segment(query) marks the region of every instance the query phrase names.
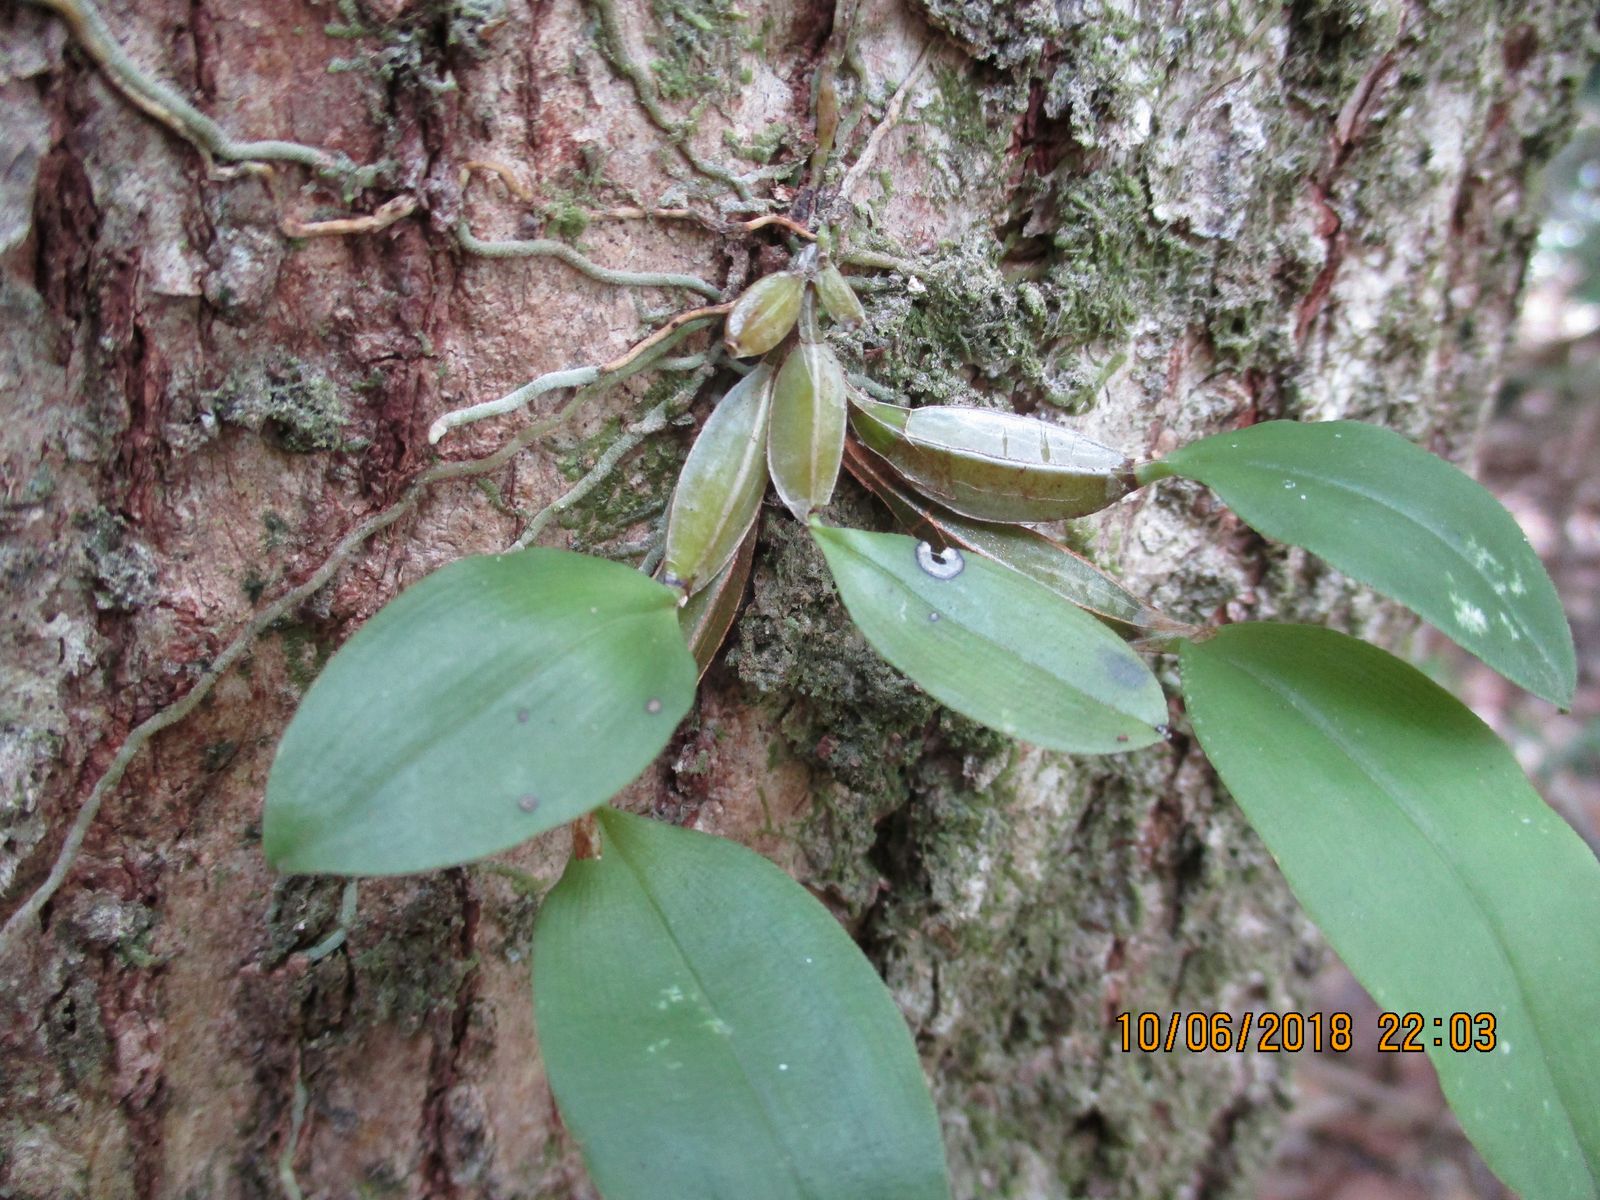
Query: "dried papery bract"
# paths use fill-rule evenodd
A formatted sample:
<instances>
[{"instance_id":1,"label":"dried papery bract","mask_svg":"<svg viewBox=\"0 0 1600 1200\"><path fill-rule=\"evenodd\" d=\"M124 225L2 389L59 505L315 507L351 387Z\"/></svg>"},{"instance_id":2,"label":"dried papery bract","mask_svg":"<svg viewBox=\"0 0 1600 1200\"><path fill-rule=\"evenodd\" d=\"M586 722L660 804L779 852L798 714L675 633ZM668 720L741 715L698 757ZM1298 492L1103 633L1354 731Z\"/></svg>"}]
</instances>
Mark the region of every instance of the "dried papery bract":
<instances>
[{"instance_id":1,"label":"dried papery bract","mask_svg":"<svg viewBox=\"0 0 1600 1200\"><path fill-rule=\"evenodd\" d=\"M794 326L799 314L805 284L803 278L794 272L784 271L769 275L759 280L742 294L727 317L725 339L729 353L736 357L749 357L765 353L781 343Z\"/></svg>"},{"instance_id":2,"label":"dried papery bract","mask_svg":"<svg viewBox=\"0 0 1600 1200\"><path fill-rule=\"evenodd\" d=\"M805 521L811 512L830 501L839 472L848 417L843 370L829 345L802 341L789 353L774 382L773 398L767 448L769 469L780 498L797 519Z\"/></svg>"},{"instance_id":3,"label":"dried papery bract","mask_svg":"<svg viewBox=\"0 0 1600 1200\"><path fill-rule=\"evenodd\" d=\"M739 382L719 402L696 439L680 475L670 510L666 536L664 582L693 595L730 561L756 517L767 480L765 447L774 371L764 363Z\"/></svg>"},{"instance_id":4,"label":"dried papery bract","mask_svg":"<svg viewBox=\"0 0 1600 1200\"><path fill-rule=\"evenodd\" d=\"M679 610L679 622L685 641L694 657L701 677L705 674L725 640L738 612L751 572L758 527L753 525L730 561L699 590L689 596Z\"/></svg>"},{"instance_id":5,"label":"dried papery bract","mask_svg":"<svg viewBox=\"0 0 1600 1200\"><path fill-rule=\"evenodd\" d=\"M853 395L853 425L863 444L880 456L919 491L965 517L1010 523L1040 522L1083 516L1103 509L1135 488L1131 460L1116 450L1058 426L1016 414L952 406L908 409Z\"/></svg>"}]
</instances>

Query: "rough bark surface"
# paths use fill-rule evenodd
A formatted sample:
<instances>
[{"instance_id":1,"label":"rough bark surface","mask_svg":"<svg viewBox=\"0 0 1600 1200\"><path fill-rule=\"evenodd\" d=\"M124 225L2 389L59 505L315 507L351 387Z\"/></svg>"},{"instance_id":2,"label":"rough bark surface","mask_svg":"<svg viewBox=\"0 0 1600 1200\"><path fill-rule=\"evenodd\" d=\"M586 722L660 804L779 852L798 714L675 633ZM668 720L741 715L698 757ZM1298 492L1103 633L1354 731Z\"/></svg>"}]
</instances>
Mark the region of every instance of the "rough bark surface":
<instances>
[{"instance_id":1,"label":"rough bark surface","mask_svg":"<svg viewBox=\"0 0 1600 1200\"><path fill-rule=\"evenodd\" d=\"M741 173L808 155L812 77L852 7L855 34L839 75L848 167L925 45L931 59L860 192L852 243L916 262L914 274L887 272L852 348L876 379L918 400L965 400L1051 415L1134 454L1279 415L1377 420L1460 462L1492 391L1529 244L1524 187L1558 142L1594 20L1586 3L1141 2L862 0L856 4L643 0L116 0L105 17L134 60L242 138L288 137L387 165L380 185L349 198L295 170L217 179L194 149L130 105L42 9L0 2L0 374L4 541L0 589L0 894L9 913L44 879L79 807L131 729L181 696L262 605L309 575L353 526L393 503L434 456L425 432L441 411L499 395L545 371L613 358L689 294L606 286L552 261L464 256L451 231L463 214L480 237L566 235L608 267L694 272L732 290L781 261L775 239L724 236L681 221L589 221L578 215L637 199L716 212L723 186L694 173L642 109L618 62L646 63L670 113L699 116L691 147ZM321 662L398 589L462 554L502 548L673 381L644 376L612 392L493 476L439 486L346 561L330 584L271 628L186 720L153 739L106 802L65 885L0 965L0 1195L8 1197L587 1197L593 1194L543 1082L527 993L529 924L567 849L559 834L504 856L520 875L477 867L362 885L347 941L310 955L339 926L340 881L274 878L258 851L261 797L275 742ZM1116 1011L1291 1008L1318 942L1175 715L1172 741L1126 757L1074 760L1013 747L938 708L872 656L845 620L809 539L776 512L766 518L747 609L677 741L622 803L755 844L830 901L878 962L920 1039L961 1197L1199 1197L1243 1194L1286 1094L1280 1057L1117 1054ZM1079 527L1079 544L1179 618L1324 620L1393 642L1409 626L1312 560L1265 545L1190 485L1169 483ZM588 549L641 537L661 507L691 430L659 432L543 539ZM376 234L290 240L278 223L367 212L401 192L418 197L417 213ZM528 420L525 414L463 428L437 447L447 459L487 453ZM507 163L534 201L481 174L464 195L463 163ZM750 188L803 211L816 197L769 173ZM840 516L884 521L847 486Z\"/></svg>"}]
</instances>

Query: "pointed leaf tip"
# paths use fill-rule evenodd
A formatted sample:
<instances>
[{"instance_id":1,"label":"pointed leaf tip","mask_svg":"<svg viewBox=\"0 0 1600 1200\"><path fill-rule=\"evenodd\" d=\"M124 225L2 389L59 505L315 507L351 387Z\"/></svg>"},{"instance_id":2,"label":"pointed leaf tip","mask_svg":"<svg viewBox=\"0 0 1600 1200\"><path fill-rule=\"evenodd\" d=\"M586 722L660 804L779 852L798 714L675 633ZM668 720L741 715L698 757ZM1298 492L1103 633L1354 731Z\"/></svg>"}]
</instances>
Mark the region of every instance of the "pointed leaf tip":
<instances>
[{"instance_id":1,"label":"pointed leaf tip","mask_svg":"<svg viewBox=\"0 0 1600 1200\"><path fill-rule=\"evenodd\" d=\"M1400 601L1514 683L1564 708L1571 704L1576 684L1576 659L1571 632L1554 586L1517 522L1487 490L1456 468L1387 429L1351 421L1317 422L1272 421L1202 439L1165 457L1164 470L1207 484L1252 527L1271 538L1308 549L1344 573ZM1147 481L1158 476L1152 469L1140 475Z\"/></svg>"},{"instance_id":2,"label":"pointed leaf tip","mask_svg":"<svg viewBox=\"0 0 1600 1200\"><path fill-rule=\"evenodd\" d=\"M1200 743L1308 913L1384 1010L1425 1014L1420 1040L1463 1127L1496 1172L1521 1195L1595 1200L1600 1194L1600 915L1600 864L1582 840L1533 792L1506 746L1463 705L1415 669L1374 647L1328 629L1248 623L1180 649L1187 710ZM1490 1014L1493 1032L1487 1045L1452 1050L1451 1014Z\"/></svg>"},{"instance_id":3,"label":"pointed leaf tip","mask_svg":"<svg viewBox=\"0 0 1600 1200\"><path fill-rule=\"evenodd\" d=\"M1065 428L1018 414L956 406L931 406L909 409L853 395L852 425L863 444L880 457L921 492L963 516L979 520L1014 523L1039 522L1078 517L1102 510L1131 491L1133 463L1119 452Z\"/></svg>"}]
</instances>

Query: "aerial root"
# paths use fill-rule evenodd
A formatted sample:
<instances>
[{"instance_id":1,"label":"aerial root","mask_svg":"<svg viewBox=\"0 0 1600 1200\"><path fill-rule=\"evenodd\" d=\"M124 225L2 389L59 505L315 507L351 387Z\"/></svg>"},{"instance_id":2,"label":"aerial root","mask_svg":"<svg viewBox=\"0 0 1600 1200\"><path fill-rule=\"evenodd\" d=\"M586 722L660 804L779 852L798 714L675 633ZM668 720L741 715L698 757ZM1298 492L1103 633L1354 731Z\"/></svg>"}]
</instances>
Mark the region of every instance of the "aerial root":
<instances>
[{"instance_id":1,"label":"aerial root","mask_svg":"<svg viewBox=\"0 0 1600 1200\"><path fill-rule=\"evenodd\" d=\"M602 381L614 383L651 365L664 370L693 370L699 366L698 356L678 361L694 365L681 367L672 361L658 361L660 355L694 331L727 311L731 305L721 304L681 312L621 355L607 363L548 372L498 398L446 412L433 422L428 433L430 444L436 444L453 429L520 410L540 396L556 390L586 387Z\"/></svg>"}]
</instances>

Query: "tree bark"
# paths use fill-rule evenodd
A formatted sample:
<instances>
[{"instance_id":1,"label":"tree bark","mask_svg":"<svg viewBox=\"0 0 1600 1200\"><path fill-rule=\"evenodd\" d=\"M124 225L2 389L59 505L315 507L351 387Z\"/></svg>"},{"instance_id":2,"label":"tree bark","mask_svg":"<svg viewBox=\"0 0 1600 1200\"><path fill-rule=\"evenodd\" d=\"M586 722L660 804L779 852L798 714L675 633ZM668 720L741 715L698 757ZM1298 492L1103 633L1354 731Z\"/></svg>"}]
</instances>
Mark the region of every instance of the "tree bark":
<instances>
[{"instance_id":1,"label":"tree bark","mask_svg":"<svg viewBox=\"0 0 1600 1200\"><path fill-rule=\"evenodd\" d=\"M1052 417L1137 455L1277 415L1375 420L1462 462L1494 388L1533 229L1524 202L1532 171L1557 147L1594 31L1592 4L1188 3L1181 5L915 0L804 3L641 0L117 0L104 18L133 61L242 139L290 138L384 167L376 182L226 169L131 103L55 15L15 0L0 5L5 170L0 173L4 518L0 891L9 914L44 884L82 807L140 725L204 688L195 709L142 746L96 814L62 884L0 957L0 1194L9 1197L592 1197L540 1070L528 991L529 925L567 850L559 833L482 866L360 884L351 920L340 880L275 878L258 849L261 798L275 743L319 665L397 590L462 554L503 549L683 376L646 372L593 400L495 472L407 491L432 462L486 456L533 419L517 412L427 440L436 417L556 370L615 359L668 313L706 301L682 289L612 286L551 258L491 259L463 248L458 220L482 239L564 237L609 268L697 274L727 295L783 261L781 237L727 228L733 217L823 209L882 124L856 188L850 246L894 257L847 348L862 370L911 399L1002 404ZM769 510L745 611L676 741L619 803L754 844L831 902L881 968L916 1033L939 1103L958 1197L1196 1197L1246 1194L1287 1092L1283 1056L1119 1053L1118 1011L1291 1009L1320 953L1316 937L1188 735L1124 757L1072 759L1014 746L939 708L874 657L848 623L805 532ZM1077 527L1077 543L1177 618L1325 621L1393 644L1410 624L1313 560L1261 542L1193 485L1167 483ZM610 551L649 535L693 431L676 423L646 441L542 534L544 543ZM820 193L804 186L817 73L836 80L846 117ZM383 229L320 237L304 223L361 216L408 196L415 210ZM251 621L333 557L333 578L251 639ZM693 209L718 220L597 218L625 205ZM885 522L848 484L836 500L842 520ZM749 205L690 161L750 176ZM392 509L399 517L340 557L341 538ZM630 63L665 122L695 120L677 141L646 111ZM243 636L246 652L214 681L206 672ZM926 47L892 128L883 118Z\"/></svg>"}]
</instances>

